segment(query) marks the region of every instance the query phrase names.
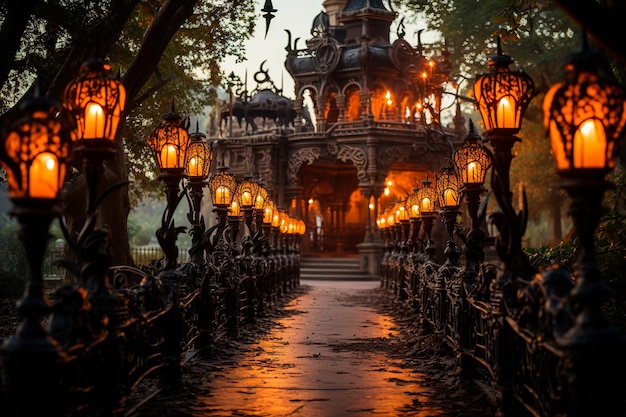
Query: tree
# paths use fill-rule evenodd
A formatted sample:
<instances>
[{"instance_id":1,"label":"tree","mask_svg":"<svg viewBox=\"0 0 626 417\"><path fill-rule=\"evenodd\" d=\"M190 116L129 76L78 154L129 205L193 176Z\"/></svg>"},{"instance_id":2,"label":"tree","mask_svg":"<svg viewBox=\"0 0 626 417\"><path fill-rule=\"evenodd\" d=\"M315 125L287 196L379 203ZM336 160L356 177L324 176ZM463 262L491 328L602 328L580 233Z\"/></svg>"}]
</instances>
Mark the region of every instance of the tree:
<instances>
[{"instance_id":1,"label":"tree","mask_svg":"<svg viewBox=\"0 0 626 417\"><path fill-rule=\"evenodd\" d=\"M7 0L0 8L0 125L35 82L49 95L60 99L67 84L76 74L83 61L94 54L109 58L124 74L122 79L127 91L126 124L122 122L118 133L120 140L119 158L107 164L107 177L102 187L132 179L144 186L149 179L154 183L155 174L144 174L153 166L150 155L142 144L150 128L159 119L154 115L165 112L163 103L175 100L195 113L212 102L211 86L218 85L221 75L219 65L225 55L234 55L243 60L243 41L252 34L255 2L250 0L200 2L195 0L61 0L53 2L42 0ZM99 223L109 227L116 238L113 246L114 264L132 264L128 244L126 220L130 207L128 189L123 188L106 200L100 209ZM73 229L81 227L81 216L84 209L80 198L70 198L66 213ZM75 193L82 188L76 176L68 192Z\"/></svg>"}]
</instances>

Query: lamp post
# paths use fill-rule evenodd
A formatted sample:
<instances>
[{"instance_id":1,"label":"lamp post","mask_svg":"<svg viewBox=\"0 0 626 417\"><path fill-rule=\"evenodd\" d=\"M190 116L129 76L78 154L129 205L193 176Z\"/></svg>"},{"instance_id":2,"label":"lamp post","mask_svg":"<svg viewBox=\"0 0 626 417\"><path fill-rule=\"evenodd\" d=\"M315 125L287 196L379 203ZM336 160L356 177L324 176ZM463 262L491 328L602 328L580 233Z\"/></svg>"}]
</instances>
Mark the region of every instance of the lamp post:
<instances>
[{"instance_id":1,"label":"lamp post","mask_svg":"<svg viewBox=\"0 0 626 417\"><path fill-rule=\"evenodd\" d=\"M446 246L445 253L447 257L447 262L451 263L456 265L460 255L454 241L454 230L456 223L456 218L459 213L460 204L459 181L458 177L451 163L448 163L443 167L441 176L437 176L436 187L439 204L442 213L443 221L446 226L449 238Z\"/></svg>"},{"instance_id":2,"label":"lamp post","mask_svg":"<svg viewBox=\"0 0 626 417\"><path fill-rule=\"evenodd\" d=\"M238 186L235 195L243 214L243 224L248 228L248 233L252 234L252 228L253 212L256 205L258 204L262 205L262 201L257 201L257 197L260 192L260 186L251 174L249 174L244 177L242 182Z\"/></svg>"},{"instance_id":3,"label":"lamp post","mask_svg":"<svg viewBox=\"0 0 626 417\"><path fill-rule=\"evenodd\" d=\"M100 184L104 171L104 162L114 158L118 154L117 131L125 106L126 93L123 85L117 76L112 73L111 66L99 58L91 58L83 64L76 79L69 83L65 91L65 106L74 119L76 142L74 146L74 154L82 159L82 170L86 178L87 188L87 222L77 239L64 229L66 239L76 255L79 263L81 274L76 277L78 282L86 286L90 292L89 298L96 310L108 308L108 312L100 311L103 316L111 313L111 290L107 272L111 262L108 250L110 239L107 232L96 229L96 206L99 200ZM106 192L128 184L123 182L110 187ZM96 239L102 241L101 245L92 244ZM106 259L108 265L101 265L102 259ZM91 264L99 267L86 267ZM82 276L86 272L90 276Z\"/></svg>"},{"instance_id":4,"label":"lamp post","mask_svg":"<svg viewBox=\"0 0 626 417\"><path fill-rule=\"evenodd\" d=\"M492 163L490 155L482 143L482 139L478 134L471 118L469 124L469 131L463 140L463 144L456 150L453 156L454 165L458 174L461 187L459 191L465 198L471 221L471 227L466 239L466 267L476 273L478 272L478 266L484 259L484 252L481 245L485 240L486 235L480 224L484 220L485 210L483 209L479 216L480 195L487 190L484 187L485 176Z\"/></svg>"},{"instance_id":5,"label":"lamp post","mask_svg":"<svg viewBox=\"0 0 626 417\"><path fill-rule=\"evenodd\" d=\"M64 400L60 391L60 376L57 368L61 354L57 343L44 328L41 318L50 312L50 304L46 297L42 271L42 264L49 238L48 232L51 221L60 214L58 195L64 181L71 134L60 119L62 107L56 101L40 96L37 92L21 105L18 112L11 116L2 132L3 145L0 149L0 161L6 172L10 198L14 205L11 213L17 218L21 226L20 235L29 267L29 274L25 292L17 307L22 320L14 336L9 337L2 347L5 366L3 371L9 415L60 415L64 407L50 407Z\"/></svg>"},{"instance_id":6,"label":"lamp post","mask_svg":"<svg viewBox=\"0 0 626 417\"><path fill-rule=\"evenodd\" d=\"M263 186L260 179L257 182L258 188L258 192L254 202L255 232L258 236L262 236L262 226L264 222L265 212L266 203L270 197L267 191Z\"/></svg>"},{"instance_id":7,"label":"lamp post","mask_svg":"<svg viewBox=\"0 0 626 417\"><path fill-rule=\"evenodd\" d=\"M624 368L623 352L625 339L611 326L600 308L610 294L608 286L602 278L595 259L594 234L604 210L602 203L604 192L613 185L604 178L615 166L620 138L626 124L626 94L620 86L604 78L601 72L602 56L588 50L585 39L582 52L572 55L565 67L566 75L565 81L555 84L546 94L544 102L544 121L549 133L561 187L566 190L571 199L569 212L580 240L580 250L575 273L576 284L570 295L577 314L575 323L559 342L568 350L565 373L585 376L576 378L577 383L571 384L570 401L572 416L599 415L623 415L622 397L623 383L616 384Z\"/></svg>"},{"instance_id":8,"label":"lamp post","mask_svg":"<svg viewBox=\"0 0 626 417\"><path fill-rule=\"evenodd\" d=\"M216 239L212 242L214 246L219 243L224 244L223 234L226 224L227 217L237 186L236 178L232 174L228 173L228 168L221 159L217 167L218 172L212 175L209 181L209 185L212 201L214 206L214 210L218 217L218 226L215 233Z\"/></svg>"},{"instance_id":9,"label":"lamp post","mask_svg":"<svg viewBox=\"0 0 626 417\"><path fill-rule=\"evenodd\" d=\"M409 215L410 228L409 235L409 240L411 243L414 254L420 250L418 243L418 236L420 228L422 223L420 209L420 202L417 193L419 189L418 187L413 188L413 193L408 196L405 202L405 207Z\"/></svg>"},{"instance_id":10,"label":"lamp post","mask_svg":"<svg viewBox=\"0 0 626 417\"><path fill-rule=\"evenodd\" d=\"M436 189L431 186L432 182L427 175L425 179L421 181L422 185L417 192L417 198L420 203L420 211L425 233L428 240L425 251L430 260L434 260L436 249L431 234L434 221L436 214L435 204L437 199Z\"/></svg>"},{"instance_id":11,"label":"lamp post","mask_svg":"<svg viewBox=\"0 0 626 417\"><path fill-rule=\"evenodd\" d=\"M494 167L491 179L492 188L503 215L494 217L493 221L498 229L500 236L496 249L499 256L506 265L506 270L517 276L530 280L533 272L527 257L523 252L521 245L522 237L525 227L526 216L518 215L512 203L512 193L510 187L510 168L513 157L512 149L515 143L522 140L515 135L520 131L524 114L535 93L534 84L530 76L521 70L511 71L508 66L514 61L510 56L502 54L499 36L497 42L497 55L491 58L488 63L491 72L477 77L473 87L477 106L480 111L485 127L485 140L491 143L494 151L493 162Z\"/></svg>"},{"instance_id":12,"label":"lamp post","mask_svg":"<svg viewBox=\"0 0 626 417\"><path fill-rule=\"evenodd\" d=\"M510 165L513 157L512 151L513 145L522 140L515 136L520 130L524 114L534 94L534 84L530 76L521 70L511 71L508 66L514 61L511 57L502 53L500 38L497 37L497 55L490 58L487 64L491 71L478 77L473 86L474 94L485 128L485 139L491 143L496 157L494 163L498 165L494 175L501 184L506 199L510 201L511 197L509 182Z\"/></svg>"},{"instance_id":13,"label":"lamp post","mask_svg":"<svg viewBox=\"0 0 626 417\"><path fill-rule=\"evenodd\" d=\"M201 265L205 262L204 249L204 220L200 213L203 196L203 189L206 184L206 179L208 178L213 156L212 145L207 142L206 135L198 131L198 121L196 124L196 132L189 135L190 141L187 150L183 174L187 181L187 196L189 208L188 219L192 227L190 231L192 239L192 245L189 252L191 262L197 265Z\"/></svg>"},{"instance_id":14,"label":"lamp post","mask_svg":"<svg viewBox=\"0 0 626 417\"><path fill-rule=\"evenodd\" d=\"M162 218L162 226L156 231L157 238L165 254L164 264L160 268L164 270L174 269L177 263L178 251L176 244L177 235L185 231L183 227L174 227L173 214L184 194L181 190L180 183L184 172L187 148L189 143L189 137L186 124L188 120L177 113L172 102L171 112L164 114L161 118L160 122L148 138L148 143L159 169L159 179L166 185L166 193L167 205Z\"/></svg>"}]
</instances>

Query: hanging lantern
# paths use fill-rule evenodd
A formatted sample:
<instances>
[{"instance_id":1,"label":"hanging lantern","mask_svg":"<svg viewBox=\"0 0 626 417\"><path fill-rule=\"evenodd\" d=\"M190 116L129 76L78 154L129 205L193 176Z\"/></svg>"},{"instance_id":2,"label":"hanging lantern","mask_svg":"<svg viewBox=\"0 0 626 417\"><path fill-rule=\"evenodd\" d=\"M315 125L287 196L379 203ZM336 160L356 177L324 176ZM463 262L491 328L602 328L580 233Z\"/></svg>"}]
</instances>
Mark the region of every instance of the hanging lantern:
<instances>
[{"instance_id":1,"label":"hanging lantern","mask_svg":"<svg viewBox=\"0 0 626 417\"><path fill-rule=\"evenodd\" d=\"M207 143L205 134L204 134L197 131L189 135L190 141L186 153L186 158L183 175L191 180L203 180L208 178L213 156L212 144Z\"/></svg>"},{"instance_id":2,"label":"hanging lantern","mask_svg":"<svg viewBox=\"0 0 626 417\"><path fill-rule=\"evenodd\" d=\"M418 189L417 193L417 197L419 204L420 210L422 214L431 214L435 212L435 203L437 200L437 193L435 189L431 187L432 181L429 180L427 175L425 180L421 181L422 187Z\"/></svg>"},{"instance_id":3,"label":"hanging lantern","mask_svg":"<svg viewBox=\"0 0 626 417\"><path fill-rule=\"evenodd\" d=\"M439 204L442 209L457 209L460 205L459 180L453 166L448 164L442 168L442 175L436 178L436 187Z\"/></svg>"},{"instance_id":4,"label":"hanging lantern","mask_svg":"<svg viewBox=\"0 0 626 417\"><path fill-rule=\"evenodd\" d=\"M474 124L470 118L468 134L464 138L462 146L457 149L453 155L453 159L459 178L460 183L466 187L481 187L484 183L487 171L491 166L492 162L488 153L485 149L482 143L482 139L477 133Z\"/></svg>"},{"instance_id":5,"label":"hanging lantern","mask_svg":"<svg viewBox=\"0 0 626 417\"><path fill-rule=\"evenodd\" d=\"M60 119L61 105L50 98L42 97L36 92L33 96L27 99L20 107L16 117L9 124L2 133L3 141L0 157L0 161L6 172L10 198L14 201L23 201L33 199L55 200L64 183L66 171L66 160L68 156L70 140L70 134Z\"/></svg>"},{"instance_id":6,"label":"hanging lantern","mask_svg":"<svg viewBox=\"0 0 626 417\"><path fill-rule=\"evenodd\" d=\"M582 52L575 54L565 67L566 73L565 81L555 84L546 94L543 105L544 113L544 122L550 137L554 156L559 174L564 175L571 175L577 172L594 173L603 176L614 167L618 150L619 140L626 123L626 94L620 86L601 77L600 72L600 55L583 48Z\"/></svg>"},{"instance_id":7,"label":"hanging lantern","mask_svg":"<svg viewBox=\"0 0 626 417\"><path fill-rule=\"evenodd\" d=\"M111 142L115 140L117 129L125 107L126 93L124 86L111 70L111 66L107 64L100 58L88 60L81 66L78 77L67 86L65 93L65 106L70 112L76 121L76 137L77 141L88 140L99 140Z\"/></svg>"},{"instance_id":8,"label":"hanging lantern","mask_svg":"<svg viewBox=\"0 0 626 417\"><path fill-rule=\"evenodd\" d=\"M503 130L513 134L520 130L524 114L534 94L534 84L531 78L521 70L513 72L508 67L513 61L512 57L502 54L500 39L498 36L497 41L497 55L491 58L487 64L492 72L478 76L473 86L475 100L483 121L486 131Z\"/></svg>"},{"instance_id":9,"label":"hanging lantern","mask_svg":"<svg viewBox=\"0 0 626 417\"><path fill-rule=\"evenodd\" d=\"M172 104L172 111L163 115L159 124L154 130L148 139L148 144L152 150L154 156L162 175L181 175L185 166L187 146L189 142L189 138L186 127L183 124L183 117L176 113Z\"/></svg>"},{"instance_id":10,"label":"hanging lantern","mask_svg":"<svg viewBox=\"0 0 626 417\"><path fill-rule=\"evenodd\" d=\"M230 207L237 186L237 182L235 176L227 172L228 167L224 166L223 161L220 161L220 165L218 168L218 173L214 174L209 181L209 186L213 203L217 207L222 208L226 208Z\"/></svg>"}]
</instances>

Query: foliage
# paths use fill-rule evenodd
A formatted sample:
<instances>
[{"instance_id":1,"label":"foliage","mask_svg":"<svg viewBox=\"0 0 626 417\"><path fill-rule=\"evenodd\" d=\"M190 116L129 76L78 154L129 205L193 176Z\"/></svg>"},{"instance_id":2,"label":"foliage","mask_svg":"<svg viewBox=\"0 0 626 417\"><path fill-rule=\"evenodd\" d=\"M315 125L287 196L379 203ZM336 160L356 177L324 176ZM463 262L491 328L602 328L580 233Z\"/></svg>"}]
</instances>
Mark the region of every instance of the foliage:
<instances>
[{"instance_id":1,"label":"foliage","mask_svg":"<svg viewBox=\"0 0 626 417\"><path fill-rule=\"evenodd\" d=\"M523 69L534 79L537 94L526 111L520 137L522 141L515 145L514 152L516 156L511 165L511 190L518 195L521 183L525 189L529 203L529 217L537 223L547 211L553 201L561 201L564 193L554 186L556 175L549 142L543 125L542 106L543 96L550 86L562 79L561 65L570 53L579 49L579 34L574 23L550 0L487 0L478 2L471 0L401 0L394 2L411 12L414 17L420 16L432 27L438 28L451 52L451 62L460 63L459 80L469 80L460 84L460 95L471 99L473 75L487 72L486 61L496 53L496 37L501 36L503 53L512 56L514 60L511 70ZM472 117L474 121L480 120L480 116Z\"/></svg>"},{"instance_id":2,"label":"foliage","mask_svg":"<svg viewBox=\"0 0 626 417\"><path fill-rule=\"evenodd\" d=\"M0 253L3 260L0 264L0 298L17 297L23 293L25 287L28 274L28 267L24 251L22 246L18 244L19 225L6 214L0 212Z\"/></svg>"},{"instance_id":3,"label":"foliage","mask_svg":"<svg viewBox=\"0 0 626 417\"><path fill-rule=\"evenodd\" d=\"M220 84L223 72L220 66L226 56L235 56L237 60L244 60L243 43L253 32L255 23L254 2L249 0L234 1L198 2L192 15L176 34L165 50L157 68L141 90L131 108L124 133L124 147L131 186L131 202L134 207L143 197L162 196L162 186L156 180L157 169L150 151L146 144L146 139L163 114L169 112L174 105L175 110L189 116L195 116L192 120L192 130L196 125L196 121L206 119L208 109L216 100L216 86ZM111 49L110 59L123 67L128 67L136 55L146 26L154 17L155 10L143 2L134 12L124 29L119 40ZM205 120L199 126L199 131L206 131Z\"/></svg>"},{"instance_id":4,"label":"foliage","mask_svg":"<svg viewBox=\"0 0 626 417\"><path fill-rule=\"evenodd\" d=\"M612 290L612 297L604 307L612 323L618 325L622 331L626 331L626 272L624 268L626 261L626 199L626 171L619 169L613 173L611 180L616 185L613 193L607 193L605 204L608 212L602 218L596 231L595 242L596 259L598 268L602 277ZM527 250L531 260L538 269L543 269L556 265L563 267L570 271L575 270L578 253L578 238L575 236L554 246L545 246Z\"/></svg>"}]
</instances>

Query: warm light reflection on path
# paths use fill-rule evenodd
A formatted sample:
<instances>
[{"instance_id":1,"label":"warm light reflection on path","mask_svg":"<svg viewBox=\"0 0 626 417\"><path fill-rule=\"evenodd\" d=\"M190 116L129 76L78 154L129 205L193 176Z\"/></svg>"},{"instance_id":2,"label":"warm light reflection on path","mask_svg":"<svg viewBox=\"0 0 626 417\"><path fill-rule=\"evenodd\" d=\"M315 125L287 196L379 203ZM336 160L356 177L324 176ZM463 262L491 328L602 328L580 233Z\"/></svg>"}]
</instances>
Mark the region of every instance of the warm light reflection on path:
<instances>
[{"instance_id":1,"label":"warm light reflection on path","mask_svg":"<svg viewBox=\"0 0 626 417\"><path fill-rule=\"evenodd\" d=\"M310 287L309 291L295 299L286 307L286 313L267 334L259 336L256 340L238 345L239 354L214 369L207 369L207 377L202 390L205 394L195 399L199 402L192 406L194 416L289 416L325 417L370 415L383 416L435 416L446 415L443 411L428 407L428 397L434 394L424 385L424 377L401 366L404 352L400 351L397 331L391 317L377 313L373 307L369 307L371 294L366 291L378 287L378 282L345 282L303 281L302 286Z\"/></svg>"}]
</instances>

